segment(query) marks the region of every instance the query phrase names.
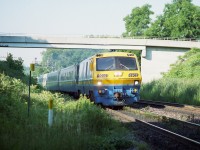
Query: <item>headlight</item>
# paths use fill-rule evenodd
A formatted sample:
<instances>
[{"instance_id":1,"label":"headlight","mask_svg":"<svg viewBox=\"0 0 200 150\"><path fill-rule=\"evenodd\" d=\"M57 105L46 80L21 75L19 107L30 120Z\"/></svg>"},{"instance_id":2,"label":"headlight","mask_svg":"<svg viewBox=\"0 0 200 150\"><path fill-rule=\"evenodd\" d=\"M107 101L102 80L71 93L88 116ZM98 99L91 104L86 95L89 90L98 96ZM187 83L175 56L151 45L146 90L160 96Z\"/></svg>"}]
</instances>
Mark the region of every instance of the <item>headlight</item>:
<instances>
[{"instance_id":1,"label":"headlight","mask_svg":"<svg viewBox=\"0 0 200 150\"><path fill-rule=\"evenodd\" d=\"M100 82L99 80L97 83L98 86L101 86L102 84L101 80Z\"/></svg>"},{"instance_id":2,"label":"headlight","mask_svg":"<svg viewBox=\"0 0 200 150\"><path fill-rule=\"evenodd\" d=\"M134 85L138 85L139 83L139 81L134 81Z\"/></svg>"},{"instance_id":3,"label":"headlight","mask_svg":"<svg viewBox=\"0 0 200 150\"><path fill-rule=\"evenodd\" d=\"M98 92L100 94L105 94L106 93L106 89L99 89Z\"/></svg>"}]
</instances>

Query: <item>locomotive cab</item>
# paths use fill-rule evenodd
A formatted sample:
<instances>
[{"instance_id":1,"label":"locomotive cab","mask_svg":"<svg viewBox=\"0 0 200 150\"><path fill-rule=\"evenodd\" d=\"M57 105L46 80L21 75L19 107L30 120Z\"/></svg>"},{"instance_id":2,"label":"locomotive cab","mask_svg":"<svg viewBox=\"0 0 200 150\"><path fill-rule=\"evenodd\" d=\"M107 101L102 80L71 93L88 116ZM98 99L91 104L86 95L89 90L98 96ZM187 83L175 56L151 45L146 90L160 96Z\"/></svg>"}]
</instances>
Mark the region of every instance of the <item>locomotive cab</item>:
<instances>
[{"instance_id":1,"label":"locomotive cab","mask_svg":"<svg viewBox=\"0 0 200 150\"><path fill-rule=\"evenodd\" d=\"M111 53L97 54L94 60L95 60L93 66L94 71L93 76L94 91L95 97L95 102L97 103L101 103L106 106L114 106L129 105L139 100L140 96L139 95L141 80L141 75L137 58L134 54L128 53L115 52Z\"/></svg>"}]
</instances>

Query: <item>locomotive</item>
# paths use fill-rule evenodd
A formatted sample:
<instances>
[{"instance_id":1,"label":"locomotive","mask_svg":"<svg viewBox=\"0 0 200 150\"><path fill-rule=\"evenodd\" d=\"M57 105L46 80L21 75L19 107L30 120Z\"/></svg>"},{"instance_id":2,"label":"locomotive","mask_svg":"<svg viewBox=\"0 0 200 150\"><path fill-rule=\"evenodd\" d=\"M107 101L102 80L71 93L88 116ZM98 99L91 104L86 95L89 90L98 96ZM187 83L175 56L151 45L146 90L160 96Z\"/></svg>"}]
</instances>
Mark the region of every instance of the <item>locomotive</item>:
<instances>
[{"instance_id":1,"label":"locomotive","mask_svg":"<svg viewBox=\"0 0 200 150\"><path fill-rule=\"evenodd\" d=\"M121 106L130 105L136 102L140 99L140 88L142 79L139 64L136 55L131 53L119 52L108 52L106 53L100 53L86 59L81 62L77 65L73 65L63 69L45 74L38 77L38 83L48 90L52 91L56 91L65 92L73 95L77 97L81 94L86 94L94 103L99 104L105 106Z\"/></svg>"}]
</instances>

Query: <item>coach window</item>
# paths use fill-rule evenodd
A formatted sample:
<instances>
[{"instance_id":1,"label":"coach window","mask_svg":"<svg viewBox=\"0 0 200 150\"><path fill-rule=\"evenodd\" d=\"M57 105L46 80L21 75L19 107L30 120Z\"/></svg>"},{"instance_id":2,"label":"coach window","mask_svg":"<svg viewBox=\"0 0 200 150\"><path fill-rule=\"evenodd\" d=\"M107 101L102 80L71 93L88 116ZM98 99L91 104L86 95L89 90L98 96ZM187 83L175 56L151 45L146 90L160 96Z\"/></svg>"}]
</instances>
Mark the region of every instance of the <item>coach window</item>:
<instances>
[{"instance_id":1,"label":"coach window","mask_svg":"<svg viewBox=\"0 0 200 150\"><path fill-rule=\"evenodd\" d=\"M84 62L81 68L82 71L81 74L82 79L86 78L84 77L85 75L85 64Z\"/></svg>"},{"instance_id":2,"label":"coach window","mask_svg":"<svg viewBox=\"0 0 200 150\"><path fill-rule=\"evenodd\" d=\"M63 78L63 80L66 80L66 75L67 77L66 73L64 73Z\"/></svg>"},{"instance_id":3,"label":"coach window","mask_svg":"<svg viewBox=\"0 0 200 150\"><path fill-rule=\"evenodd\" d=\"M85 74L85 78L87 78L87 74L88 70L87 72L88 68L88 62L86 62L86 65L85 72L86 70Z\"/></svg>"}]
</instances>

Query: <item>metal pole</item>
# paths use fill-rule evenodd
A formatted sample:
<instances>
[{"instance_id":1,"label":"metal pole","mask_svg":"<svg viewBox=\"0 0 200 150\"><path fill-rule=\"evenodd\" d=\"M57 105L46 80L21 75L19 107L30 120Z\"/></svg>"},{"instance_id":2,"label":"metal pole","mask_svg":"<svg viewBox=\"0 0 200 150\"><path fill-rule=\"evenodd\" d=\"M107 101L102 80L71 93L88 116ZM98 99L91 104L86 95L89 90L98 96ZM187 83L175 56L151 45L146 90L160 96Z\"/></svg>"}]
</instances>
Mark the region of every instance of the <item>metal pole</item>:
<instances>
[{"instance_id":1,"label":"metal pole","mask_svg":"<svg viewBox=\"0 0 200 150\"><path fill-rule=\"evenodd\" d=\"M29 118L30 110L30 92L31 78L31 71L34 71L35 69L35 64L30 64L30 71L29 84L29 93L28 106L28 116Z\"/></svg>"},{"instance_id":2,"label":"metal pole","mask_svg":"<svg viewBox=\"0 0 200 150\"><path fill-rule=\"evenodd\" d=\"M28 106L28 116L29 118L30 110L30 91L31 79L31 71L30 71L29 84L29 93Z\"/></svg>"}]
</instances>

